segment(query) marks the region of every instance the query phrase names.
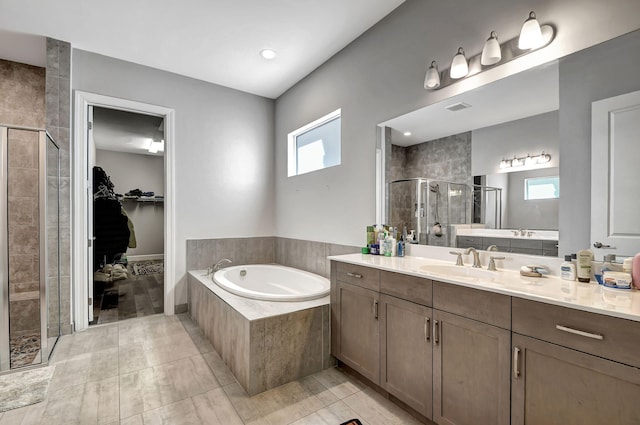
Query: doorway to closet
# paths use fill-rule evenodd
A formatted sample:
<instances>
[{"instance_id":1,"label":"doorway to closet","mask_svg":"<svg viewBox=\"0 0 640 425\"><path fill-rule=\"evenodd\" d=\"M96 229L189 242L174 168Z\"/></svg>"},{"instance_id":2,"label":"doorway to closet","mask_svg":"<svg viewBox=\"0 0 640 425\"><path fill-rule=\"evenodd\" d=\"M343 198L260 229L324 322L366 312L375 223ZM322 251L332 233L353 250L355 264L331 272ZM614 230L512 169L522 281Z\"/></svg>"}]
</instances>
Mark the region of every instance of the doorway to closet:
<instances>
[{"instance_id":1,"label":"doorway to closet","mask_svg":"<svg viewBox=\"0 0 640 425\"><path fill-rule=\"evenodd\" d=\"M92 242L89 248L89 325L105 324L164 312L164 220L165 180L164 147L164 117L90 105L88 113L90 125L88 137L88 162L92 193L87 206L88 233Z\"/></svg>"}]
</instances>

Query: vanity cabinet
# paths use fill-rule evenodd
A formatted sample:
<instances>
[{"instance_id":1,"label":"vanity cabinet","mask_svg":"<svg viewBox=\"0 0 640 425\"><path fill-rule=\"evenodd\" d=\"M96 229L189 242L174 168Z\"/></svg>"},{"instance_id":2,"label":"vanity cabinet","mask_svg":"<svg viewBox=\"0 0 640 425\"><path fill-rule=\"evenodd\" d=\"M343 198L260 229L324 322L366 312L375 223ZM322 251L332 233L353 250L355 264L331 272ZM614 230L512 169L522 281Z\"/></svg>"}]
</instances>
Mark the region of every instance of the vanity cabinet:
<instances>
[{"instance_id":1,"label":"vanity cabinet","mask_svg":"<svg viewBox=\"0 0 640 425\"><path fill-rule=\"evenodd\" d=\"M614 423L618 425L640 424L640 356L640 327L635 322L547 304L513 298L513 318L512 425L563 424L590 425Z\"/></svg>"},{"instance_id":2,"label":"vanity cabinet","mask_svg":"<svg viewBox=\"0 0 640 425\"><path fill-rule=\"evenodd\" d=\"M334 336L332 347L332 354L349 366L373 382L379 385L379 271L374 269L342 263L337 263L335 276L336 284L333 290L335 299L332 303L331 308L336 320L332 329Z\"/></svg>"},{"instance_id":3,"label":"vanity cabinet","mask_svg":"<svg viewBox=\"0 0 640 425\"><path fill-rule=\"evenodd\" d=\"M433 296L434 308L433 320L434 326L433 332L434 406L433 418L436 423L450 425L508 425L510 420L510 297L484 291L438 282L434 282Z\"/></svg>"},{"instance_id":4,"label":"vanity cabinet","mask_svg":"<svg viewBox=\"0 0 640 425\"><path fill-rule=\"evenodd\" d=\"M432 340L431 336L432 314L431 301L432 285L431 280L382 271L381 276L380 314L380 386L387 391L426 417L432 418Z\"/></svg>"}]
</instances>

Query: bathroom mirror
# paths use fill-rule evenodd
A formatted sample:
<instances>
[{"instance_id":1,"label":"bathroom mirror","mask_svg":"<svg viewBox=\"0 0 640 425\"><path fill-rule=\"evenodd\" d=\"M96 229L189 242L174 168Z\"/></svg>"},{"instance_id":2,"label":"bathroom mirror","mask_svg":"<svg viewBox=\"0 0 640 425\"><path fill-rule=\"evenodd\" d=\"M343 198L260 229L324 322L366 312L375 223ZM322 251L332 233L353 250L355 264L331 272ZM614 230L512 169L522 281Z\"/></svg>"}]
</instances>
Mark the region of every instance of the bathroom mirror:
<instances>
[{"instance_id":1,"label":"bathroom mirror","mask_svg":"<svg viewBox=\"0 0 640 425\"><path fill-rule=\"evenodd\" d=\"M598 86L603 76L595 74L593 64L602 63L611 67L611 55L631 49L638 45L640 30L602 44L477 88L379 124L386 144L384 158L385 205L380 207L390 225L412 228L419 218L425 217L419 242L443 246L459 246L459 226L449 227L454 223L446 222L447 211L465 209L465 221L471 227L502 228L502 233L486 234L491 237L542 239L547 249L554 240L556 251L548 249L540 254L557 256L557 242L560 234L569 241L582 238L576 236L577 228L559 229L560 193L560 159L561 119L561 105L571 105L577 109L589 109L593 99L582 99L575 94L582 83L597 87L598 93L589 95L604 98L628 91L638 82L623 85L619 81L605 82L609 87ZM451 191L439 193L433 188L442 182L464 183L470 188L462 203L447 205L447 202L458 202L450 196ZM403 184L391 182L412 178L428 179L421 189L404 187L400 194L393 192ZM546 199L527 199L527 190L539 190L551 195L532 195ZM565 126L590 126L590 122L565 122ZM535 232L533 236L515 232L521 229ZM563 167L572 167L572 161L563 161ZM404 210L404 216L397 214L398 207ZM515 252L537 253L533 251L509 250ZM576 72L577 63L583 66ZM561 102L560 92L566 97ZM579 230L589 233L589 228ZM442 229L434 225L438 221ZM402 205L393 205L399 200ZM433 237L439 231L442 235Z\"/></svg>"}]
</instances>

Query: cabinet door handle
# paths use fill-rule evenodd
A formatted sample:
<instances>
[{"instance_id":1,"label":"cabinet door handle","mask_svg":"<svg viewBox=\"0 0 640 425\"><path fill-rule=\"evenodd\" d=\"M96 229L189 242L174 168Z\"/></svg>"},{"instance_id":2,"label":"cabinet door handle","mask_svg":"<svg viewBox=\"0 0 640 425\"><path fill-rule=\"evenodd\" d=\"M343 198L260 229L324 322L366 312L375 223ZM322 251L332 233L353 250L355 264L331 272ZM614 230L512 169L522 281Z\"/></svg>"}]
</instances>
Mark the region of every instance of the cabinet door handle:
<instances>
[{"instance_id":1,"label":"cabinet door handle","mask_svg":"<svg viewBox=\"0 0 640 425\"><path fill-rule=\"evenodd\" d=\"M360 274L351 272L349 272L348 271L347 276L359 279L363 278L364 277Z\"/></svg>"},{"instance_id":2,"label":"cabinet door handle","mask_svg":"<svg viewBox=\"0 0 640 425\"><path fill-rule=\"evenodd\" d=\"M514 379L518 379L520 377L519 362L520 348L516 347L514 347L513 362L513 373Z\"/></svg>"},{"instance_id":3,"label":"cabinet door handle","mask_svg":"<svg viewBox=\"0 0 640 425\"><path fill-rule=\"evenodd\" d=\"M439 342L439 322L438 320L434 320L434 340L435 344L438 344Z\"/></svg>"},{"instance_id":4,"label":"cabinet door handle","mask_svg":"<svg viewBox=\"0 0 640 425\"><path fill-rule=\"evenodd\" d=\"M378 319L378 300L374 299L373 308L374 319Z\"/></svg>"},{"instance_id":5,"label":"cabinet door handle","mask_svg":"<svg viewBox=\"0 0 640 425\"><path fill-rule=\"evenodd\" d=\"M582 336L598 340L602 340L604 339L603 335L596 334L579 330L564 326L560 325L556 325L556 329L562 331L567 332L573 334Z\"/></svg>"},{"instance_id":6,"label":"cabinet door handle","mask_svg":"<svg viewBox=\"0 0 640 425\"><path fill-rule=\"evenodd\" d=\"M425 341L429 341L430 339L430 319L429 317L425 317L424 331L425 335Z\"/></svg>"}]
</instances>

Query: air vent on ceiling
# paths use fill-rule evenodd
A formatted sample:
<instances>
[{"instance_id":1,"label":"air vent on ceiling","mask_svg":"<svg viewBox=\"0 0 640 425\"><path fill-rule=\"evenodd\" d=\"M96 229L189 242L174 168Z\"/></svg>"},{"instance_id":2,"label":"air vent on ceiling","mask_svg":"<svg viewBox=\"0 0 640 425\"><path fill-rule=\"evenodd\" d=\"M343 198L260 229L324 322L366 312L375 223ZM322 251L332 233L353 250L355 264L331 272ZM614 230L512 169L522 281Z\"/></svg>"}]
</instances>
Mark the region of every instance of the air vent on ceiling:
<instances>
[{"instance_id":1,"label":"air vent on ceiling","mask_svg":"<svg viewBox=\"0 0 640 425\"><path fill-rule=\"evenodd\" d=\"M468 104L463 102L459 102L448 106L444 108L446 109L453 112L458 111L469 108L472 106Z\"/></svg>"}]
</instances>

